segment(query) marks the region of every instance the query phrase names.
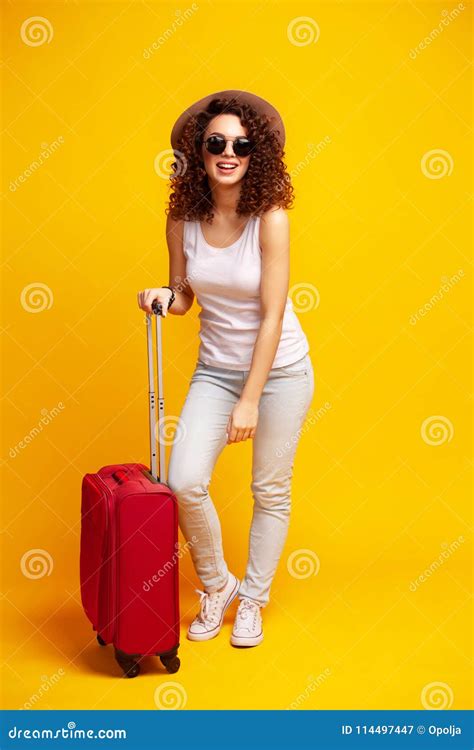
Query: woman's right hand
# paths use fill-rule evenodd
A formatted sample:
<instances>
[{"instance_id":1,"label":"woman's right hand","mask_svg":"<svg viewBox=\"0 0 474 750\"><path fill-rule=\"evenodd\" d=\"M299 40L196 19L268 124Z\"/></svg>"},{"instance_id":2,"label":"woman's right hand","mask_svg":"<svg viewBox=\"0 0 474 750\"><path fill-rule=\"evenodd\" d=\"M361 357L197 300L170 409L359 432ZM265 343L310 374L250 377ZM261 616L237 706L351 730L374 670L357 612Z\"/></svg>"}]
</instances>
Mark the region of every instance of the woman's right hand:
<instances>
[{"instance_id":1,"label":"woman's right hand","mask_svg":"<svg viewBox=\"0 0 474 750\"><path fill-rule=\"evenodd\" d=\"M166 317L169 301L172 295L172 293L170 289L163 287L153 288L145 289L137 293L137 300L139 308L148 313L152 313L152 302L156 299L162 308L163 316Z\"/></svg>"}]
</instances>

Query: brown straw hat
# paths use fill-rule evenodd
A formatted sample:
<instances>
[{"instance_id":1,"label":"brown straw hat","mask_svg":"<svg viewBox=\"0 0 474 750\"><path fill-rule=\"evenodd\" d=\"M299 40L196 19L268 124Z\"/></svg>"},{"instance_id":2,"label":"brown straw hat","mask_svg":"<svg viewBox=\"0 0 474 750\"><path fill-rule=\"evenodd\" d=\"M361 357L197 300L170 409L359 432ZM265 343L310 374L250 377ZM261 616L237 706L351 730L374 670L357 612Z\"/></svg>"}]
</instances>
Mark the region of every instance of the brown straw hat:
<instances>
[{"instance_id":1,"label":"brown straw hat","mask_svg":"<svg viewBox=\"0 0 474 750\"><path fill-rule=\"evenodd\" d=\"M177 148L178 141L182 133L185 124L190 117L205 109L212 100L218 98L234 98L240 103L248 103L256 110L259 115L265 115L269 118L271 126L274 131L282 147L285 145L285 131L282 119L277 110L267 101L253 93L240 90L225 90L208 95L197 101L186 109L177 120L174 125L171 134L171 144L174 150Z\"/></svg>"}]
</instances>

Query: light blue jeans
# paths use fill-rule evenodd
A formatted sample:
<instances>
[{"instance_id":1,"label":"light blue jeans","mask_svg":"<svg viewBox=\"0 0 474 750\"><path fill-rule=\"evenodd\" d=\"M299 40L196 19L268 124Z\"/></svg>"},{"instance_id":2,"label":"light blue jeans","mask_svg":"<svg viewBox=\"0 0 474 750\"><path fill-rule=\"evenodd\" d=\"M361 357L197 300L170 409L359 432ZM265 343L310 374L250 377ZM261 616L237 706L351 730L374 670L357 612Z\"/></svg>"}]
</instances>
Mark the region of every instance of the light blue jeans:
<instances>
[{"instance_id":1,"label":"light blue jeans","mask_svg":"<svg viewBox=\"0 0 474 750\"><path fill-rule=\"evenodd\" d=\"M179 525L189 547L195 569L206 591L210 593L224 587L228 577L228 568L224 557L220 521L208 491L214 465L227 442L226 428L231 411L238 400L248 376L249 370L234 370L206 365L198 360L181 413L171 452L168 470L168 484L178 498ZM250 532L248 562L238 597L249 597L264 606L268 603L271 584L287 537L291 499L291 485L294 457L302 426L314 394L314 374L310 356L306 355L291 365L271 369L260 398L258 422L253 440L251 491L254 503ZM228 487L225 502L232 501L232 488Z\"/></svg>"}]
</instances>

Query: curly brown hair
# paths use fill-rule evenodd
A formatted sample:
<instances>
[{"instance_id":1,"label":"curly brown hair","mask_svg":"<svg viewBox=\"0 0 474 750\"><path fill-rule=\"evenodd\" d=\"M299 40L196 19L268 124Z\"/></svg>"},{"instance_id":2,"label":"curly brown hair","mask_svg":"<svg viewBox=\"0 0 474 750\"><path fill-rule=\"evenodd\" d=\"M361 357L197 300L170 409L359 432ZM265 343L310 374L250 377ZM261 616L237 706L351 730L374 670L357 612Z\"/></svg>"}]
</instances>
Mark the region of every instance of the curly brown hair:
<instances>
[{"instance_id":1,"label":"curly brown hair","mask_svg":"<svg viewBox=\"0 0 474 750\"><path fill-rule=\"evenodd\" d=\"M248 169L242 180L241 190L236 209L238 215L261 215L272 207L292 208L294 190L283 160L284 150L266 115L260 115L249 103L239 103L236 99L216 98L211 101L206 109L189 118L184 127L175 152L176 161L172 165L173 173L170 177L169 187L172 191L166 211L175 220L182 219L192 221L212 221L214 214L212 196L201 153L204 133L209 122L220 113L233 114L239 117L242 126L247 129L247 137L255 143L250 159Z\"/></svg>"}]
</instances>

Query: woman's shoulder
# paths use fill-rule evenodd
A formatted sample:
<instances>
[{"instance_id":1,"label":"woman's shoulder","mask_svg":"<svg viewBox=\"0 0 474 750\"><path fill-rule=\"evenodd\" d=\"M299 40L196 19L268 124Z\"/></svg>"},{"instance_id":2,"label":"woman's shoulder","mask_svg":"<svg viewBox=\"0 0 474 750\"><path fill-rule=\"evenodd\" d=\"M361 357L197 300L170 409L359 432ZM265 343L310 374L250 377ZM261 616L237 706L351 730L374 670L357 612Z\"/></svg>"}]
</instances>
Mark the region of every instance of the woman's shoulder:
<instances>
[{"instance_id":1,"label":"woman's shoulder","mask_svg":"<svg viewBox=\"0 0 474 750\"><path fill-rule=\"evenodd\" d=\"M167 214L166 225L166 235L169 248L171 252L175 251L177 253L183 251L186 256L186 245L189 244L189 230L187 226L189 222L188 222L183 219L175 219L169 214Z\"/></svg>"},{"instance_id":2,"label":"woman's shoulder","mask_svg":"<svg viewBox=\"0 0 474 750\"><path fill-rule=\"evenodd\" d=\"M166 227L174 231L183 229L185 224L188 223L186 219L182 218L173 218L172 213L167 213L166 223Z\"/></svg>"},{"instance_id":3,"label":"woman's shoulder","mask_svg":"<svg viewBox=\"0 0 474 750\"><path fill-rule=\"evenodd\" d=\"M273 206L264 212L261 216L261 223L265 226L272 228L283 228L288 226L289 220L288 215L286 210L280 206Z\"/></svg>"}]
</instances>

